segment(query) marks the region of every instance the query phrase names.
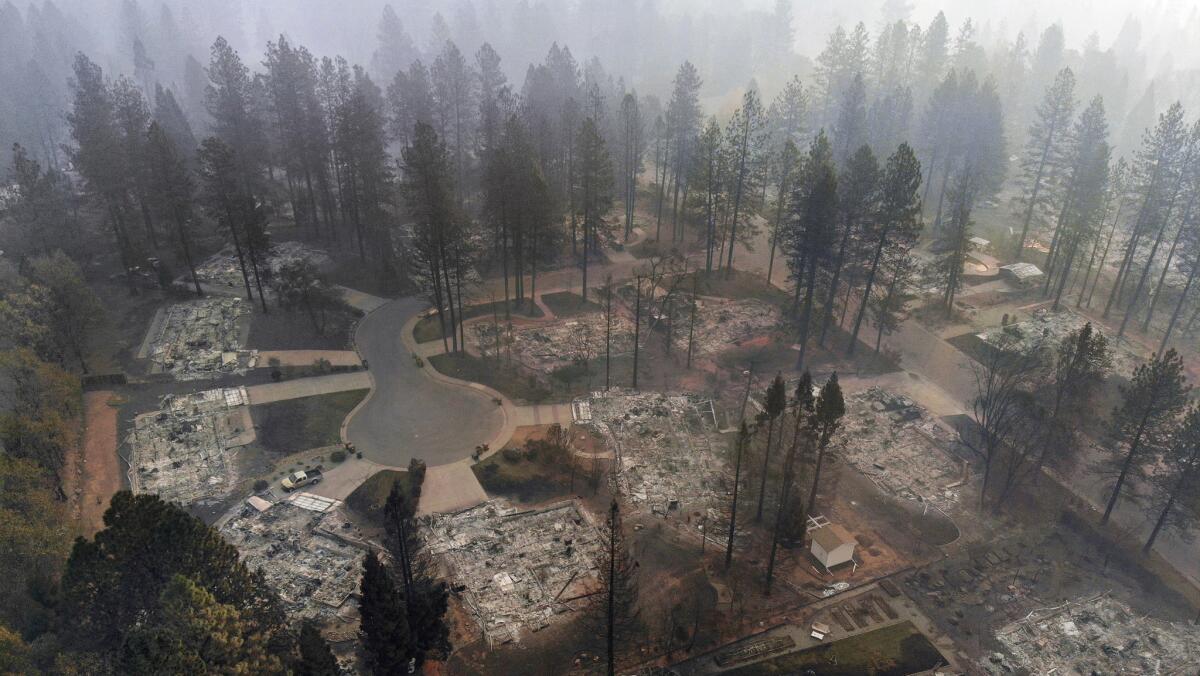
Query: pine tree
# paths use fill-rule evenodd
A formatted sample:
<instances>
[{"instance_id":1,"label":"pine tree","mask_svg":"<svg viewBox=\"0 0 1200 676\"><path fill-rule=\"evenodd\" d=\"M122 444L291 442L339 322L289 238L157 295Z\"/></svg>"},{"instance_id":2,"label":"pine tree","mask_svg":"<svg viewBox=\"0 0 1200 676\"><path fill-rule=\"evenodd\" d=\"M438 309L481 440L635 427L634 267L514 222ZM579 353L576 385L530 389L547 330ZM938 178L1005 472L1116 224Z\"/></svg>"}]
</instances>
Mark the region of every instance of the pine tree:
<instances>
[{"instance_id":1,"label":"pine tree","mask_svg":"<svg viewBox=\"0 0 1200 676\"><path fill-rule=\"evenodd\" d=\"M184 575L175 574L165 586L156 607L150 611L148 619L132 629L119 649L118 671L122 673L158 674L173 673L236 673L287 674L280 656L272 653L269 633L263 631L248 612L232 604L218 602L212 593Z\"/></svg>"},{"instance_id":2,"label":"pine tree","mask_svg":"<svg viewBox=\"0 0 1200 676\"><path fill-rule=\"evenodd\" d=\"M1057 276L1058 282L1053 309L1057 310L1077 256L1089 243L1098 238L1108 192L1110 149L1107 142L1108 130L1102 101L1095 97L1084 111L1070 134L1066 158L1066 174L1059 216L1046 267L1046 292L1050 289L1053 278Z\"/></svg>"},{"instance_id":3,"label":"pine tree","mask_svg":"<svg viewBox=\"0 0 1200 676\"><path fill-rule=\"evenodd\" d=\"M364 558L363 573L360 584L360 629L369 664L376 674L406 674L414 660L411 632L402 594L396 587L386 568L380 561L377 554L372 551Z\"/></svg>"},{"instance_id":4,"label":"pine tree","mask_svg":"<svg viewBox=\"0 0 1200 676\"><path fill-rule=\"evenodd\" d=\"M174 233L174 241L189 271L197 296L203 295L192 254L193 216L195 189L185 161L168 132L155 121L150 126L148 133L147 159L150 179L148 198L152 208L161 220L170 224Z\"/></svg>"},{"instance_id":5,"label":"pine tree","mask_svg":"<svg viewBox=\"0 0 1200 676\"><path fill-rule=\"evenodd\" d=\"M1200 160L1193 151L1184 158L1179 169L1182 181L1179 191L1183 206L1178 219L1179 224L1165 260L1157 282L1152 291L1150 301L1142 327L1143 333L1148 331L1166 279L1168 270L1170 270L1180 243L1184 241L1187 232L1195 221L1197 208L1200 201ZM1200 120L1193 124L1189 136L1189 143L1200 143Z\"/></svg>"},{"instance_id":6,"label":"pine tree","mask_svg":"<svg viewBox=\"0 0 1200 676\"><path fill-rule=\"evenodd\" d=\"M866 83L861 73L855 73L842 96L834 130L835 148L835 162L839 167L844 165L858 149L868 141L866 98Z\"/></svg>"},{"instance_id":7,"label":"pine tree","mask_svg":"<svg viewBox=\"0 0 1200 676\"><path fill-rule=\"evenodd\" d=\"M611 676L616 673L616 662L625 642L636 633L641 625L638 606L639 593L637 580L638 576L638 564L632 557L625 534L618 504L614 499L611 504L604 529L603 536L605 547L599 563L601 591L593 596L596 601L594 608L595 615L602 618L602 627L598 632L606 638L607 673Z\"/></svg>"},{"instance_id":8,"label":"pine tree","mask_svg":"<svg viewBox=\"0 0 1200 676\"><path fill-rule=\"evenodd\" d=\"M238 54L223 37L218 37L212 45L210 63L207 70L209 82L205 90L205 105L212 121L211 127L215 136L225 143L231 150L237 172L236 179L247 190L257 189L262 179L261 171L263 159L268 156L262 122L257 116L251 75Z\"/></svg>"},{"instance_id":9,"label":"pine tree","mask_svg":"<svg viewBox=\"0 0 1200 676\"><path fill-rule=\"evenodd\" d=\"M787 404L787 396L785 384L781 374L777 374L765 391L763 416L767 419L768 431L764 452L763 466L760 475L759 495L755 518L756 523L761 522L766 491L766 481L768 474L773 446L775 426L778 419L785 411Z\"/></svg>"},{"instance_id":10,"label":"pine tree","mask_svg":"<svg viewBox=\"0 0 1200 676\"><path fill-rule=\"evenodd\" d=\"M193 165L198 144L190 122L177 100L173 91L158 84L155 89L154 110L153 116L155 121L174 145L181 157L189 167Z\"/></svg>"},{"instance_id":11,"label":"pine tree","mask_svg":"<svg viewBox=\"0 0 1200 676\"><path fill-rule=\"evenodd\" d=\"M1139 279L1136 290L1128 300L1130 308L1137 304L1163 232L1167 224L1182 177L1177 170L1182 156L1196 151L1196 138L1190 138L1184 124L1184 111L1178 101L1160 115L1154 129L1145 131L1142 146L1135 159L1131 173L1132 192L1136 197L1138 205L1117 277L1105 307L1104 318L1108 317L1112 308L1122 300L1141 246L1154 232L1158 233ZM1132 310L1125 313L1118 335L1122 336Z\"/></svg>"},{"instance_id":12,"label":"pine tree","mask_svg":"<svg viewBox=\"0 0 1200 676\"><path fill-rule=\"evenodd\" d=\"M1114 447L1105 450L1107 456L1096 467L1103 475L1114 477L1114 484L1101 521L1102 526L1107 523L1132 472L1141 472L1154 457L1168 446L1177 418L1187 404L1191 386L1185 382L1183 359L1172 349L1136 368L1129 385L1121 388L1122 403L1114 409L1107 426Z\"/></svg>"},{"instance_id":13,"label":"pine tree","mask_svg":"<svg viewBox=\"0 0 1200 676\"><path fill-rule=\"evenodd\" d=\"M219 533L179 507L152 495L136 495L124 490L114 495L104 518L105 528L97 533L92 541L77 539L63 574L60 616L76 648L116 652L130 632L135 631L154 610L173 579L185 578L218 603L233 609L258 632L265 632L268 645L288 649L287 642L277 643L284 636L285 620L279 601L260 574L250 572L240 560L238 550L223 540Z\"/></svg>"},{"instance_id":14,"label":"pine tree","mask_svg":"<svg viewBox=\"0 0 1200 676\"><path fill-rule=\"evenodd\" d=\"M620 108L620 122L622 153L621 160L622 193L625 210L624 241L628 242L632 234L637 193L637 177L644 172L645 135L645 124L635 91L623 97Z\"/></svg>"},{"instance_id":15,"label":"pine tree","mask_svg":"<svg viewBox=\"0 0 1200 676\"><path fill-rule=\"evenodd\" d=\"M338 676L341 672L340 668L336 659L325 640L321 635L314 621L309 620L302 623L298 638L299 659L294 668L295 676Z\"/></svg>"},{"instance_id":16,"label":"pine tree","mask_svg":"<svg viewBox=\"0 0 1200 676\"><path fill-rule=\"evenodd\" d=\"M378 46L372 55L371 64L372 72L378 77L388 80L401 71L408 68L417 56L416 48L402 21L391 4L387 4L383 8L377 31Z\"/></svg>"},{"instance_id":17,"label":"pine tree","mask_svg":"<svg viewBox=\"0 0 1200 676\"><path fill-rule=\"evenodd\" d=\"M673 81L672 95L667 107L665 132L668 136L670 167L674 184L672 202L673 220L676 226L673 230L678 231L678 216L679 192L681 183L686 180L686 173L689 166L702 116L699 100L699 93L702 81L696 68L690 61L685 61L680 67ZM663 184L666 185L666 168L664 167Z\"/></svg>"},{"instance_id":18,"label":"pine tree","mask_svg":"<svg viewBox=\"0 0 1200 676\"><path fill-rule=\"evenodd\" d=\"M432 296L442 328L443 346L451 350L446 338L451 337L454 351L458 350L458 335L452 288L449 282L451 263L450 252L461 233L461 224L455 212L450 162L445 147L431 126L419 122L415 128L412 144L403 150L404 170L401 192L415 224L412 250L423 287Z\"/></svg>"},{"instance_id":19,"label":"pine tree","mask_svg":"<svg viewBox=\"0 0 1200 676\"><path fill-rule=\"evenodd\" d=\"M831 258L832 227L836 220L838 206L837 181L828 140L822 131L813 141L801 176L793 189L790 206L791 210L787 246L789 268L796 283L798 300L800 288L804 288L804 303L800 321L798 367L803 364L808 341L817 282L817 270Z\"/></svg>"},{"instance_id":20,"label":"pine tree","mask_svg":"<svg viewBox=\"0 0 1200 676\"><path fill-rule=\"evenodd\" d=\"M477 92L475 85L478 78L454 43L447 41L434 61L430 71L436 117L441 129L441 135L446 141L454 158L456 202L461 208L464 201L469 159L468 145L475 132L475 116L478 109L476 101Z\"/></svg>"},{"instance_id":21,"label":"pine tree","mask_svg":"<svg viewBox=\"0 0 1200 676\"><path fill-rule=\"evenodd\" d=\"M1165 528L1180 530L1191 527L1200 515L1200 503L1195 481L1200 467L1200 407L1192 406L1183 417L1171 435L1170 442L1163 455L1164 471L1156 472L1151 479L1158 515L1153 528L1142 550L1147 555Z\"/></svg>"},{"instance_id":22,"label":"pine tree","mask_svg":"<svg viewBox=\"0 0 1200 676\"><path fill-rule=\"evenodd\" d=\"M1036 109L1036 117L1029 129L1026 145L1020 160L1020 191L1016 201L1023 228L1013 251L1019 261L1024 255L1024 245L1032 224L1041 225L1056 199L1057 187L1063 173L1071 122L1076 104L1074 95L1075 77L1070 69L1062 69L1055 78L1054 82L1046 91L1043 99Z\"/></svg>"},{"instance_id":23,"label":"pine tree","mask_svg":"<svg viewBox=\"0 0 1200 676\"><path fill-rule=\"evenodd\" d=\"M921 203L919 195L921 179L921 166L910 146L902 144L888 160L884 171L880 190L878 218L872 221L864 240L873 244L874 250L857 317L847 348L848 356L854 353L866 308L879 274L881 265L889 259L899 261L906 257L916 242L921 230Z\"/></svg>"},{"instance_id":24,"label":"pine tree","mask_svg":"<svg viewBox=\"0 0 1200 676\"><path fill-rule=\"evenodd\" d=\"M837 252L832 261L831 277L824 306L821 329L818 340L818 345L824 346L828 330L833 318L835 305L843 270L847 264L847 252L852 243L857 244L862 241L866 225L877 220L880 206L882 172L874 155L869 146L863 144L844 165L838 179L838 220L836 224L835 238L839 241Z\"/></svg>"},{"instance_id":25,"label":"pine tree","mask_svg":"<svg viewBox=\"0 0 1200 676\"><path fill-rule=\"evenodd\" d=\"M587 303L587 277L589 257L594 256L603 236L607 235L604 217L611 208L613 201L613 173L611 160L604 140L595 121L590 117L585 119L579 130L576 140L577 167L572 188L575 195L575 208L581 219L583 230L581 297Z\"/></svg>"},{"instance_id":26,"label":"pine tree","mask_svg":"<svg viewBox=\"0 0 1200 676\"><path fill-rule=\"evenodd\" d=\"M1088 322L1085 326L1063 338L1058 348L1050 376L1049 389L1053 396L1046 406L1042 447L1036 461L1035 472L1039 473L1046 461L1057 464L1058 459L1048 457L1054 448L1065 457L1075 446L1077 431L1082 427L1092 399L1098 392L1111 367L1111 359L1107 339Z\"/></svg>"},{"instance_id":27,"label":"pine tree","mask_svg":"<svg viewBox=\"0 0 1200 676\"><path fill-rule=\"evenodd\" d=\"M729 226L729 239L726 266L726 279L732 275L734 254L738 242L753 236L749 206L744 198L751 192L749 169L755 165L762 150L765 115L756 91L752 88L745 93L741 106L731 119L726 130L732 166L731 184L732 192L732 214ZM742 233L737 229L743 218Z\"/></svg>"},{"instance_id":28,"label":"pine tree","mask_svg":"<svg viewBox=\"0 0 1200 676\"><path fill-rule=\"evenodd\" d=\"M265 214L253 196L245 189L238 166L236 153L222 141L211 136L202 142L199 154L201 186L200 201L208 215L215 220L234 245L248 299L253 301L254 297L251 287L251 277L256 287L265 313L267 309L262 290L262 278L259 265L259 254L266 250Z\"/></svg>"},{"instance_id":29,"label":"pine tree","mask_svg":"<svg viewBox=\"0 0 1200 676\"><path fill-rule=\"evenodd\" d=\"M794 520L796 512L807 513L802 506L797 510L792 497L793 485L795 481L795 465L797 453L811 446L814 439L813 418L815 411L815 400L812 393L813 379L806 369L798 382L792 405L794 416L793 434L784 463L774 522L772 529L771 542L765 579L764 595L769 596L772 587L777 550L785 527L784 516L791 516ZM805 522L808 517L802 516L801 523Z\"/></svg>"},{"instance_id":30,"label":"pine tree","mask_svg":"<svg viewBox=\"0 0 1200 676\"><path fill-rule=\"evenodd\" d=\"M113 231L116 247L127 272L138 264L138 248L130 235L129 223L131 207L125 177L128 172L124 165L113 99L100 67L79 52L73 62L72 107L67 116L68 126L76 147L67 153L78 172L82 175L88 195L100 205Z\"/></svg>"},{"instance_id":31,"label":"pine tree","mask_svg":"<svg viewBox=\"0 0 1200 676\"><path fill-rule=\"evenodd\" d=\"M742 457L749 442L750 434L747 424L743 420L735 445L735 469L730 511L730 518L724 564L725 570L729 569L732 563L733 552L737 521L738 494L740 487ZM770 441L768 441L767 451L770 447ZM771 420L772 427L775 419Z\"/></svg>"},{"instance_id":32,"label":"pine tree","mask_svg":"<svg viewBox=\"0 0 1200 676\"><path fill-rule=\"evenodd\" d=\"M815 415L812 423L816 444L816 455L813 474L812 486L804 506L806 513L812 513L818 491L823 462L830 442L839 430L846 409L841 389L835 371L822 388L815 407ZM800 533L802 534L807 519L803 519Z\"/></svg>"}]
</instances>

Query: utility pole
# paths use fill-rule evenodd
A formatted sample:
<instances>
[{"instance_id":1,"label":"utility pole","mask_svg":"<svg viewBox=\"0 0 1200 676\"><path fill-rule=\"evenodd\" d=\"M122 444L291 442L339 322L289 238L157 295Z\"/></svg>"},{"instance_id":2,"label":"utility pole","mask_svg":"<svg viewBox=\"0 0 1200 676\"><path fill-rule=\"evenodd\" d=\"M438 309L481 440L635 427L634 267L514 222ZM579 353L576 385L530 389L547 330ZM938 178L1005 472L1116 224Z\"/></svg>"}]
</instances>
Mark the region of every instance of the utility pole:
<instances>
[{"instance_id":1,"label":"utility pole","mask_svg":"<svg viewBox=\"0 0 1200 676\"><path fill-rule=\"evenodd\" d=\"M605 390L610 390L611 350L611 334L612 326L611 317L612 297L613 293L611 273L606 280L605 290L606 302L606 308L605 312L606 320L606 351L605 374Z\"/></svg>"},{"instance_id":2,"label":"utility pole","mask_svg":"<svg viewBox=\"0 0 1200 676\"><path fill-rule=\"evenodd\" d=\"M697 270L693 275L693 290L691 302L688 343L686 368L690 370L692 362L694 339L694 330L697 300L698 280L699 271Z\"/></svg>"},{"instance_id":3,"label":"utility pole","mask_svg":"<svg viewBox=\"0 0 1200 676\"><path fill-rule=\"evenodd\" d=\"M744 424L749 393L753 375L754 362L751 361L748 369L743 372L747 377L741 409L740 411L739 422Z\"/></svg>"},{"instance_id":4,"label":"utility pole","mask_svg":"<svg viewBox=\"0 0 1200 676\"><path fill-rule=\"evenodd\" d=\"M748 429L743 420L737 442L737 450L735 466L735 479L733 491L731 512L725 560L725 571L731 567L736 524L737 504L740 481L740 470L742 457L748 435Z\"/></svg>"},{"instance_id":5,"label":"utility pole","mask_svg":"<svg viewBox=\"0 0 1200 676\"><path fill-rule=\"evenodd\" d=\"M615 676L614 643L615 598L614 594L615 572L615 544L617 535L616 530L618 526L618 506L616 500L612 500L610 511L610 532L607 611L607 670L608 676Z\"/></svg>"},{"instance_id":6,"label":"utility pole","mask_svg":"<svg viewBox=\"0 0 1200 676\"><path fill-rule=\"evenodd\" d=\"M634 342L634 355L633 368L632 389L638 389L638 372L640 341L640 323L641 305L640 290L642 277L639 274L636 279L635 329Z\"/></svg>"}]
</instances>

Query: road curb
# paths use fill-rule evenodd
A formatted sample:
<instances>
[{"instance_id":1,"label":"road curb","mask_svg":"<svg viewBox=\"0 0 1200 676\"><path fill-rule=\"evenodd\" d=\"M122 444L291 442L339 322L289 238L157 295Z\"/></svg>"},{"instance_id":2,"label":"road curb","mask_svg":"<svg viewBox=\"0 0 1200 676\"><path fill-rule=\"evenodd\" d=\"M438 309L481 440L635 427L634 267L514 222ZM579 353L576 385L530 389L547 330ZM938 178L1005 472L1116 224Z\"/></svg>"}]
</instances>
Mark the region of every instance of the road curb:
<instances>
[{"instance_id":1,"label":"road curb","mask_svg":"<svg viewBox=\"0 0 1200 676\"><path fill-rule=\"evenodd\" d=\"M398 299L389 299L388 301L363 314L356 322L352 339L352 347L364 367L370 382L370 387L367 394L344 418L339 429L339 437L344 447L348 443L347 432L348 424L353 418L372 398L377 388L373 373L370 369L359 348L357 334L364 322L371 314L397 300Z\"/></svg>"},{"instance_id":2,"label":"road curb","mask_svg":"<svg viewBox=\"0 0 1200 676\"><path fill-rule=\"evenodd\" d=\"M504 418L501 430L488 444L488 452L473 460L470 458L466 459L472 464L479 462L499 451L512 437L516 427L515 420L515 404L503 394L483 384L456 378L442 373L433 366L429 355L422 358L422 369L428 377L443 384L468 390L489 396L493 401L498 400L502 403L499 407ZM417 354L419 344L415 339L414 330L421 317L418 313L407 320L401 330L401 341L410 354ZM445 351L437 354L447 354Z\"/></svg>"}]
</instances>

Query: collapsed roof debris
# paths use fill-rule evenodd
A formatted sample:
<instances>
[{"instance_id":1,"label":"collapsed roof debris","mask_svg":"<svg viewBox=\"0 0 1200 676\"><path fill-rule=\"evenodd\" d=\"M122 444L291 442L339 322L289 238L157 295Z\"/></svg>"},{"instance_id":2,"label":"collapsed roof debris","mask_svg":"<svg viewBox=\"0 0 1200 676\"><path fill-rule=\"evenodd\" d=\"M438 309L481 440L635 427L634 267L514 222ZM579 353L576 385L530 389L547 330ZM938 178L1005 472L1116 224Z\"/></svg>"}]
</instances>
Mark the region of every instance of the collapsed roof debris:
<instances>
[{"instance_id":1,"label":"collapsed roof debris","mask_svg":"<svg viewBox=\"0 0 1200 676\"><path fill-rule=\"evenodd\" d=\"M1000 629L996 637L1012 654L1020 667L1039 674L1061 673L1098 674L1104 673L1171 674L1195 673L1200 666L1200 628L1137 615L1129 606L1103 594L1092 598L1034 611L1027 616ZM993 654L984 665L994 673L1006 668L1002 654Z\"/></svg>"},{"instance_id":2,"label":"collapsed roof debris","mask_svg":"<svg viewBox=\"0 0 1200 676\"><path fill-rule=\"evenodd\" d=\"M834 438L833 450L887 493L910 500L948 504L957 503L965 469L962 462L951 455L950 448L954 441L953 435L935 422L927 412L908 398L873 387L847 397L847 414L843 420L843 431Z\"/></svg>"},{"instance_id":3,"label":"collapsed roof debris","mask_svg":"<svg viewBox=\"0 0 1200 676\"><path fill-rule=\"evenodd\" d=\"M586 512L573 501L560 502L541 509L520 511L499 501L490 501L459 512L432 516L427 526L426 539L431 552L447 564L456 589L462 591L464 600L491 645L520 640L522 631L537 631L547 626L556 615L568 612L584 598L598 589L598 562L602 547L602 536Z\"/></svg>"},{"instance_id":4,"label":"collapsed roof debris","mask_svg":"<svg viewBox=\"0 0 1200 676\"><path fill-rule=\"evenodd\" d=\"M1088 323L1088 319L1066 308L1053 312L1048 308L1039 308L1032 313L1032 318L1027 321L1012 323L1004 327L998 327L976 334L977 338L992 344L1006 330L1021 337L1016 347L1020 349L1030 349L1036 347L1040 341L1050 350L1056 350L1063 339ZM1128 376L1139 365L1145 361L1141 351L1132 343L1126 339L1116 337L1105 332L1105 336L1108 340L1113 363L1112 372L1118 375ZM1093 324L1093 328L1100 329L1097 325Z\"/></svg>"},{"instance_id":5,"label":"collapsed roof debris","mask_svg":"<svg viewBox=\"0 0 1200 676\"><path fill-rule=\"evenodd\" d=\"M204 391L188 395L167 395L161 400L160 410L138 416L128 439L130 450L129 484L135 493L156 493L164 499L187 505L216 503L226 498L238 479L231 449L252 442L254 437L245 387Z\"/></svg>"},{"instance_id":6,"label":"collapsed roof debris","mask_svg":"<svg viewBox=\"0 0 1200 676\"><path fill-rule=\"evenodd\" d=\"M177 380L190 380L215 377L223 373L242 373L257 362L257 351L241 349L242 334L248 326L250 309L241 298L209 298L169 305L160 321L156 319L151 328L149 357L152 361L152 372L172 373Z\"/></svg>"},{"instance_id":7,"label":"collapsed roof debris","mask_svg":"<svg viewBox=\"0 0 1200 676\"><path fill-rule=\"evenodd\" d=\"M605 355L606 327L604 313L591 313L579 317L545 324L513 327L510 332L500 325L500 350L511 349L512 357L528 368L544 373L548 373L581 360L591 360ZM629 319L613 313L610 350L613 357L633 353L633 324ZM475 349L484 354L495 354L497 326L492 322L482 321L473 326Z\"/></svg>"},{"instance_id":8,"label":"collapsed roof debris","mask_svg":"<svg viewBox=\"0 0 1200 676\"><path fill-rule=\"evenodd\" d=\"M244 285L241 268L234 247L227 246L197 267L196 273L201 282L219 287L236 289ZM319 268L328 266L331 260L326 252L303 243L292 241L286 241L272 245L266 260L268 278L279 271L283 265L299 260L308 260ZM181 281L189 281L184 276Z\"/></svg>"},{"instance_id":9,"label":"collapsed roof debris","mask_svg":"<svg viewBox=\"0 0 1200 676\"><path fill-rule=\"evenodd\" d=\"M782 317L778 308L768 303L755 299L734 300L713 298L698 298L693 336L693 353L697 355L709 355L721 352L748 340L762 335L779 326ZM673 341L679 350L687 350L689 335L690 304L681 302L676 311Z\"/></svg>"},{"instance_id":10,"label":"collapsed roof debris","mask_svg":"<svg viewBox=\"0 0 1200 676\"><path fill-rule=\"evenodd\" d=\"M247 503L219 529L223 536L238 549L248 567L261 570L269 586L278 592L289 615L298 618L328 619L349 612L344 603L357 590L361 573L361 558L370 547L340 510L331 506L325 511L315 511L293 497L262 510Z\"/></svg>"},{"instance_id":11,"label":"collapsed roof debris","mask_svg":"<svg viewBox=\"0 0 1200 676\"><path fill-rule=\"evenodd\" d=\"M724 502L726 494L726 464L719 450L723 442L717 427L716 414L712 400L701 395L649 393L615 389L604 392L594 392L586 402L580 401L572 408L577 412L586 411L588 416L579 418L576 423L590 426L604 438L617 459L617 480L622 493L636 506L648 506L652 512L662 515L677 509L689 514L696 511L706 514Z\"/></svg>"}]
</instances>

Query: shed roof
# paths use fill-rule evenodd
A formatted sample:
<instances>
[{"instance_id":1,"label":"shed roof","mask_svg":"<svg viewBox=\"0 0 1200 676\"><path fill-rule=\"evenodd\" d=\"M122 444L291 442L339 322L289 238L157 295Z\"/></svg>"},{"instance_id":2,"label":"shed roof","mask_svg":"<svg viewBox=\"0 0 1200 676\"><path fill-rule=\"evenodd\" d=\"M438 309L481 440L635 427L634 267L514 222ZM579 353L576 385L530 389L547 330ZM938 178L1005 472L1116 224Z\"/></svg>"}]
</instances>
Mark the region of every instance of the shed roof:
<instances>
[{"instance_id":1,"label":"shed roof","mask_svg":"<svg viewBox=\"0 0 1200 676\"><path fill-rule=\"evenodd\" d=\"M1043 273L1038 267L1030 263L1024 262L1020 262L1002 266L1000 269L1009 273L1019 280L1023 280L1041 276Z\"/></svg>"},{"instance_id":2,"label":"shed roof","mask_svg":"<svg viewBox=\"0 0 1200 676\"><path fill-rule=\"evenodd\" d=\"M827 552L831 552L843 545L856 543L855 539L841 526L834 524L829 525L818 529L813 532L813 541L817 543Z\"/></svg>"}]
</instances>

